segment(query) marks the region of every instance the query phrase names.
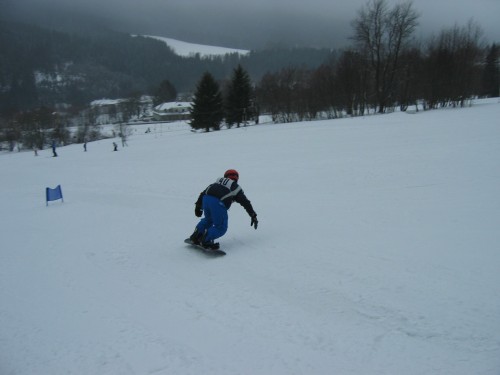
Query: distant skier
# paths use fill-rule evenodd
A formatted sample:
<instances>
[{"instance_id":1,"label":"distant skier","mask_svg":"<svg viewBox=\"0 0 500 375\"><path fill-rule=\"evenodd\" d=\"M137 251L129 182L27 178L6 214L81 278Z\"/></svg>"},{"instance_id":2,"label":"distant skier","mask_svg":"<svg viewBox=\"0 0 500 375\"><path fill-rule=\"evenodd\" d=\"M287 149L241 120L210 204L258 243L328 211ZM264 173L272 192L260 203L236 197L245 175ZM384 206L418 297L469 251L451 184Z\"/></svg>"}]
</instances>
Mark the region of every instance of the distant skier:
<instances>
[{"instance_id":1,"label":"distant skier","mask_svg":"<svg viewBox=\"0 0 500 375\"><path fill-rule=\"evenodd\" d=\"M56 152L56 143L53 139L52 143L51 148L52 146L53 157L57 157L59 155Z\"/></svg>"},{"instance_id":2,"label":"distant skier","mask_svg":"<svg viewBox=\"0 0 500 375\"><path fill-rule=\"evenodd\" d=\"M114 147L113 151L118 151L118 146L116 142L113 142L113 147Z\"/></svg>"},{"instance_id":3,"label":"distant skier","mask_svg":"<svg viewBox=\"0 0 500 375\"><path fill-rule=\"evenodd\" d=\"M257 215L253 208L251 203L245 195L240 185L238 185L239 175L235 169L230 169L225 172L224 177L218 178L215 183L209 185L205 190L201 192L195 204L195 215L200 218L204 212L204 216L199 222L190 238L193 243L198 244L208 249L218 249L219 245L213 241L226 233L228 226L228 210L234 200L242 205L251 218L251 226L257 229L258 224Z\"/></svg>"}]
</instances>

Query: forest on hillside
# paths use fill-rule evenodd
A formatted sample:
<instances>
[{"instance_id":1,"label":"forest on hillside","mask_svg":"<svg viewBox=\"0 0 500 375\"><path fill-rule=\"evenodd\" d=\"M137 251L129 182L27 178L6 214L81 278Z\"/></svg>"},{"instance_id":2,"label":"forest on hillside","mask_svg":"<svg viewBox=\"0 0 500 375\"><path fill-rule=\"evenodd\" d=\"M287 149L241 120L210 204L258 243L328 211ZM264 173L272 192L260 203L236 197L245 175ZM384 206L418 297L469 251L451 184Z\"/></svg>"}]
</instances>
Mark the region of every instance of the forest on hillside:
<instances>
[{"instance_id":1,"label":"forest on hillside","mask_svg":"<svg viewBox=\"0 0 500 375\"><path fill-rule=\"evenodd\" d=\"M58 103L65 103L75 106L83 106L96 99L105 98L123 98L138 94L150 94L165 80L171 81L178 92L190 92L195 88L196 83L204 72L209 71L219 80L226 79L238 64L243 64L255 81L268 72L280 69L285 66L302 66L308 68L316 67L332 56L334 52L324 49L301 48L297 49L280 49L261 51L252 51L247 57L236 54L203 58L198 55L191 57L178 56L164 43L151 38L133 36L108 30L103 30L86 35L51 30L32 25L2 22L0 28L0 112L6 113L32 109L42 106L53 106Z\"/></svg>"}]
</instances>

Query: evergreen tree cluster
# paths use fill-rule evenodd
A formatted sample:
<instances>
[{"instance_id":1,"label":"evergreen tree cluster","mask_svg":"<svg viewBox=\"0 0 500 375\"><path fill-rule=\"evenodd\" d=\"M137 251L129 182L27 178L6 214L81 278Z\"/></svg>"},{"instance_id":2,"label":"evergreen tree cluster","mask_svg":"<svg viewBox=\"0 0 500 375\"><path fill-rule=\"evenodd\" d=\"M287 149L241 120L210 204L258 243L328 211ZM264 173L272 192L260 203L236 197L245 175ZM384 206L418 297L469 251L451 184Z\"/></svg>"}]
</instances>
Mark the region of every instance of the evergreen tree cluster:
<instances>
[{"instance_id":1,"label":"evergreen tree cluster","mask_svg":"<svg viewBox=\"0 0 500 375\"><path fill-rule=\"evenodd\" d=\"M225 125L229 128L235 124L239 127L242 124L247 124L247 121L257 119L257 114L254 105L254 98L252 85L248 74L240 64L234 70L231 78L228 83L224 95L220 86L211 73L206 72L201 79L194 94L191 112L191 120L190 124L193 129L202 129L207 132L211 130L220 130L221 124L225 119Z\"/></svg>"}]
</instances>

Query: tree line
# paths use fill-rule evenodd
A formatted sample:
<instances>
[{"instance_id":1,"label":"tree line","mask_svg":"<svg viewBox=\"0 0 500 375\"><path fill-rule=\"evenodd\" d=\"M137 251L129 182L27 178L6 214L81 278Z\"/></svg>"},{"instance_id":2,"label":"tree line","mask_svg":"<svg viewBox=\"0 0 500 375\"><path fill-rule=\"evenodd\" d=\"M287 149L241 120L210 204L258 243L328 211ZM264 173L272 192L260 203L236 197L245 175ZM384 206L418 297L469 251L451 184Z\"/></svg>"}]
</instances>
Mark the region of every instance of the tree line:
<instances>
[{"instance_id":1,"label":"tree line","mask_svg":"<svg viewBox=\"0 0 500 375\"><path fill-rule=\"evenodd\" d=\"M381 113L394 110L397 106L404 111L411 105L419 104L424 110L447 106L464 106L471 98L480 96L499 97L499 45L483 46L481 28L472 21L464 26L456 26L445 29L424 44L413 40L413 34L418 22L418 15L409 2L389 7L385 0L373 0L361 9L352 24L354 32L352 46L341 53L337 59L328 62L315 69L305 69L298 67L288 67L265 75L256 86L256 97L261 110L272 115L273 121L286 122L323 117L333 118L349 115L363 115L370 111Z\"/></svg>"},{"instance_id":2,"label":"tree line","mask_svg":"<svg viewBox=\"0 0 500 375\"><path fill-rule=\"evenodd\" d=\"M184 58L175 55L164 43L148 38L134 38L117 33L96 36L89 38L52 32L39 32L41 40L34 38L33 46L11 43L23 39L28 31L10 35L0 28L0 42L11 41L0 62L0 93L4 116L0 117L0 141L7 140L12 144L23 137L23 144L44 146L46 133L63 143L70 142L63 126L79 121L80 128L76 140L90 140L98 136L93 109L86 104L91 99L113 96L126 98L120 110L122 124L140 110L138 99L143 92L153 95L155 104L175 99L178 95L179 79L188 74L190 83L183 82L181 87L194 86L191 126L196 129L219 130L224 123L227 128L258 120L260 114L269 114L274 122L285 122L362 115L375 112L383 113L399 107L402 111L419 104L416 108L430 109L446 106L464 106L473 96L499 96L499 48L497 44L483 45L481 27L471 21L467 25L448 28L424 42L415 40L413 36L420 17L410 2L389 6L385 0L371 0L361 8L352 23L353 34L351 46L341 51L310 50L254 51L243 57L235 54L213 59L203 59L199 56ZM45 87L35 83L35 72L56 78L62 72L70 78L62 88L55 83L53 87ZM72 92L76 103L68 103L64 92ZM58 113L59 126L48 114ZM66 103L61 111L55 103ZM38 60L32 58L33 51L37 52ZM17 59L21 62L16 67L13 61Z\"/></svg>"},{"instance_id":3,"label":"tree line","mask_svg":"<svg viewBox=\"0 0 500 375\"><path fill-rule=\"evenodd\" d=\"M499 97L499 47L495 44L483 46L481 27L471 21L464 26L455 26L445 29L424 43L416 41L413 37L419 17L411 2L401 3L390 7L385 0L372 0L360 9L352 24L353 29L352 46L334 56L318 67L311 69L301 66L288 66L266 74L253 86L245 80L241 81L237 77L248 77L247 72L240 66L235 71L228 90L222 95L219 86L212 75L205 73L199 82L194 100L192 125L194 129L218 130L223 120L230 128L235 122L241 125L244 112L245 121L258 117L258 113L270 114L274 122L287 122L348 116L357 116L375 112L382 113L393 110L397 107L404 112L410 106L426 110L449 106L464 106L473 97ZM237 109L239 119L234 121L234 113Z\"/></svg>"}]
</instances>

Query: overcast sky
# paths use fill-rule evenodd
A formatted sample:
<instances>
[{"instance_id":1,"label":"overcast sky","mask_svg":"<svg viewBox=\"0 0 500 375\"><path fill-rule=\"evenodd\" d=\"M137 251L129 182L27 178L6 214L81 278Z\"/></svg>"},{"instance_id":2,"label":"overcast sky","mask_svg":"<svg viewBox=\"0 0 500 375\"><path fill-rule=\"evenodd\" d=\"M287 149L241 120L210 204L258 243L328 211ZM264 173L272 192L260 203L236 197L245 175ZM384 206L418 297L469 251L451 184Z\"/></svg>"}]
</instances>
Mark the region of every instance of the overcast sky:
<instances>
[{"instance_id":1,"label":"overcast sky","mask_svg":"<svg viewBox=\"0 0 500 375\"><path fill-rule=\"evenodd\" d=\"M151 34L199 43L216 43L222 46L250 49L279 43L331 47L340 47L350 43L348 39L352 32L350 24L361 7L367 4L367 0L109 0L0 0L0 2L10 2L9 7L27 14L30 9L35 9L34 14L39 15L43 12L39 9L48 9L54 6L73 11L77 14L90 14L99 16L102 21L121 31L142 34ZM416 36L422 38L456 24L464 26L471 18L479 24L484 31L486 42L500 42L500 0L413 0L414 9L420 14L419 25ZM60 16L48 18L55 24L60 21ZM398 4L399 0L386 0L389 5Z\"/></svg>"}]
</instances>

